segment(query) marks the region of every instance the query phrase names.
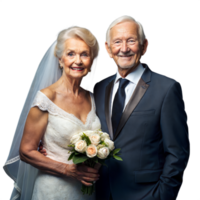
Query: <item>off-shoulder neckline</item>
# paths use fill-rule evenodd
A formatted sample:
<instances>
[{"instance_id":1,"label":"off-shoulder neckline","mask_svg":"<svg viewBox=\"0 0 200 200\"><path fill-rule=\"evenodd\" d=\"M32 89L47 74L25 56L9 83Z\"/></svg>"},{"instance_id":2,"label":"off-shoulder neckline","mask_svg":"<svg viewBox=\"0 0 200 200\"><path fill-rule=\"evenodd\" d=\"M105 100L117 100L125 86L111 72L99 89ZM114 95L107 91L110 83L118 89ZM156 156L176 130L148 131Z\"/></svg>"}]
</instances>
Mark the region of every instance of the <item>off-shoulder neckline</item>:
<instances>
[{"instance_id":1,"label":"off-shoulder neckline","mask_svg":"<svg viewBox=\"0 0 200 200\"><path fill-rule=\"evenodd\" d=\"M86 126L89 121L89 119L88 121L90 115L94 108L94 102L93 97L91 92L89 92L90 96L91 104L91 109L87 115L86 120L86 121L84 124L82 120L75 116L75 115L64 110L57 105L44 94L43 92L39 91L37 92L41 94L50 102L50 104L55 106L55 107L66 115L73 117L75 120L79 121L82 125Z\"/></svg>"}]
</instances>

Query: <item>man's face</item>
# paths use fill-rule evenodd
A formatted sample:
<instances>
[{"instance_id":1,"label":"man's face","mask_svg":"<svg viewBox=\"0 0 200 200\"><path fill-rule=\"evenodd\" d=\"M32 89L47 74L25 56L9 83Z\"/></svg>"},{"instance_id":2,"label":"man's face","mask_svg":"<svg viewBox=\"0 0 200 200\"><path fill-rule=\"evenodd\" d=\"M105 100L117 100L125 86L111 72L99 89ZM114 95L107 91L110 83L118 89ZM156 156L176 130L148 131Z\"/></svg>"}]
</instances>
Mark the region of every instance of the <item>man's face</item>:
<instances>
[{"instance_id":1,"label":"man's face","mask_svg":"<svg viewBox=\"0 0 200 200\"><path fill-rule=\"evenodd\" d=\"M124 69L128 69L133 68L133 70L138 66L140 59L141 55L145 53L147 45L147 40L144 41L144 45L140 45L140 40L138 32L138 28L139 28L137 24L131 21L125 21L114 26L110 31L110 47L106 42L106 48L111 58L113 58L119 68L123 70Z\"/></svg>"}]
</instances>

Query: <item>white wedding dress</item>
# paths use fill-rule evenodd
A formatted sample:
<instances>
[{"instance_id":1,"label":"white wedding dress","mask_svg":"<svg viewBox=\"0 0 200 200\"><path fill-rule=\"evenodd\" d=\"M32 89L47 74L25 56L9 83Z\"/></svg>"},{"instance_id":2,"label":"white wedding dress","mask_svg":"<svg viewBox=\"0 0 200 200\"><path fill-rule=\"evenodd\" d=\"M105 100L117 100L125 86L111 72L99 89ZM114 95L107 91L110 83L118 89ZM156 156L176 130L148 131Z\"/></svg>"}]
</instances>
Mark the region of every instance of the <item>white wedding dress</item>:
<instances>
[{"instance_id":1,"label":"white wedding dress","mask_svg":"<svg viewBox=\"0 0 200 200\"><path fill-rule=\"evenodd\" d=\"M42 92L38 91L36 96L31 107L37 106L40 110L44 111L48 111L48 123L43 139L43 145L47 153L47 157L57 161L69 164L73 163L72 161L68 161L69 153L68 154L69 148L70 139L75 133L87 130L96 130L101 128L100 122L98 117L96 116L94 98L92 94L90 94L91 98L92 106L91 110L88 114L87 119L85 124L80 120L72 114L70 114L60 108L56 105ZM34 187L32 196L32 200L95 200L95 195L90 196L88 195L83 195L81 191L81 183L78 181L69 177L63 178L51 175L40 171L36 179Z\"/></svg>"}]
</instances>

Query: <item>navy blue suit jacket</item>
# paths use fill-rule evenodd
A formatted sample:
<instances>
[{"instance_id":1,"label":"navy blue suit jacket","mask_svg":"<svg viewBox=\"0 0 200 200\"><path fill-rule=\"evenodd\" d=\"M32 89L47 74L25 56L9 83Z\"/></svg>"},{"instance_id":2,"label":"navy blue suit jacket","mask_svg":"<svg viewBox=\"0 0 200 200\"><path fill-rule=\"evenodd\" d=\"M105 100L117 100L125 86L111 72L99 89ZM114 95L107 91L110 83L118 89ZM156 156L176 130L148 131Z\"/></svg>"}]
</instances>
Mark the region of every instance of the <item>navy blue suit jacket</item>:
<instances>
[{"instance_id":1,"label":"navy blue suit jacket","mask_svg":"<svg viewBox=\"0 0 200 200\"><path fill-rule=\"evenodd\" d=\"M131 98L124 111L116 133L113 139L115 143L115 148L121 148L121 155L123 162L112 159L106 160L107 167L103 166L100 170L100 178L96 183L96 200L109 200L111 195L113 200L175 200L182 182L183 172L187 164L189 156L189 144L187 122L187 117L184 108L184 104L180 84L174 80L158 74L151 71L146 64L142 66L146 68ZM113 75L96 84L94 90L94 94L97 114L101 122L101 126L103 131L111 134L112 130L111 120L109 114L110 104L113 85L116 75Z\"/></svg>"}]
</instances>

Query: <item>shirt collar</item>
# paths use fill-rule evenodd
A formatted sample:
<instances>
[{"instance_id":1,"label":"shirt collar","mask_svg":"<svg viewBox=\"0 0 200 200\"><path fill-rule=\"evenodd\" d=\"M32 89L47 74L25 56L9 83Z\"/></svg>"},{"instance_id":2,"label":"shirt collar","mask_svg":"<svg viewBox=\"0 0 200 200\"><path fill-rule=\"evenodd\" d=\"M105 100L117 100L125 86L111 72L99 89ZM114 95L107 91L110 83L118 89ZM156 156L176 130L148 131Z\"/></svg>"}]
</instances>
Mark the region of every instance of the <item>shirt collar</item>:
<instances>
[{"instance_id":1,"label":"shirt collar","mask_svg":"<svg viewBox=\"0 0 200 200\"><path fill-rule=\"evenodd\" d=\"M136 69L132 72L128 74L125 78L126 79L133 83L137 85L137 84L143 73L145 69L142 65L141 62ZM120 80L118 79L122 78L117 69L117 73L114 84L115 84Z\"/></svg>"}]
</instances>

